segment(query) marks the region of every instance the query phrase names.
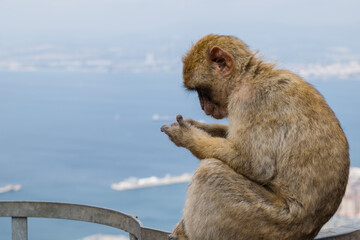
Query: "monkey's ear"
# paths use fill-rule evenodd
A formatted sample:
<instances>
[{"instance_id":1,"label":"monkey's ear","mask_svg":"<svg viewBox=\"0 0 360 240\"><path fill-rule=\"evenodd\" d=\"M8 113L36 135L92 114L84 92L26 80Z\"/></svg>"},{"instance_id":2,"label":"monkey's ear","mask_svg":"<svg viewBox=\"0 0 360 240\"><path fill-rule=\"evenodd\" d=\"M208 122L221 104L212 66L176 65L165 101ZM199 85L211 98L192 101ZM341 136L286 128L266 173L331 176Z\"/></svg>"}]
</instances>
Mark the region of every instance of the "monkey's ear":
<instances>
[{"instance_id":1,"label":"monkey's ear","mask_svg":"<svg viewBox=\"0 0 360 240\"><path fill-rule=\"evenodd\" d=\"M234 60L231 54L230 54L221 48L217 46L214 46L210 51L209 56L209 60L210 60L212 65L215 66L217 72L223 76L227 76L227 75L231 74L232 71L234 67Z\"/></svg>"}]
</instances>

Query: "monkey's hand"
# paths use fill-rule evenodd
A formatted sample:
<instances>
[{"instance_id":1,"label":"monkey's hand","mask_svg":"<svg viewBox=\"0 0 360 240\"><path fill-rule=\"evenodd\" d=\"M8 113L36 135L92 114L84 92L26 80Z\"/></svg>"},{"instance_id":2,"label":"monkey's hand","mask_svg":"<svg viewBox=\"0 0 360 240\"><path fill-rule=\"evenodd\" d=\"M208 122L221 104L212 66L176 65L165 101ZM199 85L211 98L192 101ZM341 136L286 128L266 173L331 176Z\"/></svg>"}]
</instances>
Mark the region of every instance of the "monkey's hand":
<instances>
[{"instance_id":1,"label":"monkey's hand","mask_svg":"<svg viewBox=\"0 0 360 240\"><path fill-rule=\"evenodd\" d=\"M166 133L171 141L175 143L177 146L186 148L189 150L200 160L208 158L215 158L230 163L234 159L238 157L239 153L233 143L229 140L225 138L218 137L214 137L209 134L203 130L194 126L183 120L182 116L178 114L177 121L169 126L165 125L161 126L161 131Z\"/></svg>"},{"instance_id":2,"label":"monkey's hand","mask_svg":"<svg viewBox=\"0 0 360 240\"><path fill-rule=\"evenodd\" d=\"M194 132L202 132L203 134L207 134L206 133L199 129L191 125L188 121L184 121L182 116L178 114L176 118L177 122L171 124L170 126L164 125L161 127L161 131L167 134L169 138L176 146L188 148L189 144L191 144L192 140L192 137L196 134L198 134Z\"/></svg>"}]
</instances>

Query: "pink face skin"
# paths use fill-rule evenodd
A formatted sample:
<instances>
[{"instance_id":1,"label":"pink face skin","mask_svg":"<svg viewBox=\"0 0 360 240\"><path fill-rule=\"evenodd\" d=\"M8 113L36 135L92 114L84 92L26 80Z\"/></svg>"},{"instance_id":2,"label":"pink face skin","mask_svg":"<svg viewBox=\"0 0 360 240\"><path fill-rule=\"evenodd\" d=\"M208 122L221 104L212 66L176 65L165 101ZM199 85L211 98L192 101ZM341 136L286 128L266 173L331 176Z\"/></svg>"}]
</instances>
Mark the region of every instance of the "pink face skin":
<instances>
[{"instance_id":1,"label":"pink face skin","mask_svg":"<svg viewBox=\"0 0 360 240\"><path fill-rule=\"evenodd\" d=\"M221 119L227 117L227 108L223 107L221 107L218 105L209 100L207 97L202 96L202 94L199 94L199 98L201 107L207 115L209 115L215 118L216 119Z\"/></svg>"}]
</instances>

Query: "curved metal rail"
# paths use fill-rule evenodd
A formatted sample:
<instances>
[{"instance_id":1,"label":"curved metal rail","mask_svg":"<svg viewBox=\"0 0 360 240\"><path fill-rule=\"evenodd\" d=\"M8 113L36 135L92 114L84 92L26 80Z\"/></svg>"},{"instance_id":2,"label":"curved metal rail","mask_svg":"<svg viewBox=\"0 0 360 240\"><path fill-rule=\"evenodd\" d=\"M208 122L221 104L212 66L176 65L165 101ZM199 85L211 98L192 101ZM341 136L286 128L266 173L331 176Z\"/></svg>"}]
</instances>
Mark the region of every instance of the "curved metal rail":
<instances>
[{"instance_id":1,"label":"curved metal rail","mask_svg":"<svg viewBox=\"0 0 360 240\"><path fill-rule=\"evenodd\" d=\"M89 222L110 226L128 232L131 240L168 240L168 234L170 233L154 229L144 227L140 221L134 216L129 215L113 210L85 205L74 204L53 202L40 202L18 201L0 201L0 217L12 217L12 240L27 240L27 217L44 218L52 218L74 220ZM360 225L356 224L335 228L323 229L315 239L318 240L356 240L360 239Z\"/></svg>"},{"instance_id":2,"label":"curved metal rail","mask_svg":"<svg viewBox=\"0 0 360 240\"><path fill-rule=\"evenodd\" d=\"M134 216L129 215L116 211L108 209L84 205L64 203L50 202L6 201L0 201L0 217L12 217L12 240L27 240L27 217L44 218L52 218L74 220L89 222L110 226L128 232L131 240L167 240L169 233L149 228L144 227L140 221Z\"/></svg>"}]
</instances>

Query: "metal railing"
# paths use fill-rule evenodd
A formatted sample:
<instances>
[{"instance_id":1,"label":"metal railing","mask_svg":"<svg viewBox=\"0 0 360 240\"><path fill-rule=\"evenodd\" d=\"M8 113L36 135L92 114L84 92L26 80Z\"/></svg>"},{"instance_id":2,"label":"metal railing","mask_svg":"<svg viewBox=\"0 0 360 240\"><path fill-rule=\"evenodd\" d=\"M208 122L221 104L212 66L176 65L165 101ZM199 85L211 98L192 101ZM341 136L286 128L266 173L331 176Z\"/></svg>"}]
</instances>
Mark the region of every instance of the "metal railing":
<instances>
[{"instance_id":1,"label":"metal railing","mask_svg":"<svg viewBox=\"0 0 360 240\"><path fill-rule=\"evenodd\" d=\"M358 224L351 224L353 225L348 225L334 228L322 229L318 235L315 239L318 240L360 240L360 225Z\"/></svg>"},{"instance_id":2,"label":"metal railing","mask_svg":"<svg viewBox=\"0 0 360 240\"><path fill-rule=\"evenodd\" d=\"M169 233L162 231L145 227L142 224L135 216L128 215L120 212L108 209L84 205L53 202L39 202L17 201L0 201L0 217L12 217L12 240L28 240L28 235L27 218L31 217L40 218L50 218L74 220L82 221L100 224L110 226L125 231L129 233L130 240L168 240ZM335 228L323 229L315 239L318 240L356 240L360 239L360 225L356 224Z\"/></svg>"},{"instance_id":3,"label":"metal railing","mask_svg":"<svg viewBox=\"0 0 360 240\"><path fill-rule=\"evenodd\" d=\"M110 226L125 231L129 233L130 240L167 240L169 233L145 227L142 224L135 216L128 215L120 212L108 209L84 205L73 204L53 202L4 201L0 201L0 217L12 217L12 240L27 240L28 238L27 218L31 217L40 218L50 218L74 220L89 222Z\"/></svg>"}]
</instances>

